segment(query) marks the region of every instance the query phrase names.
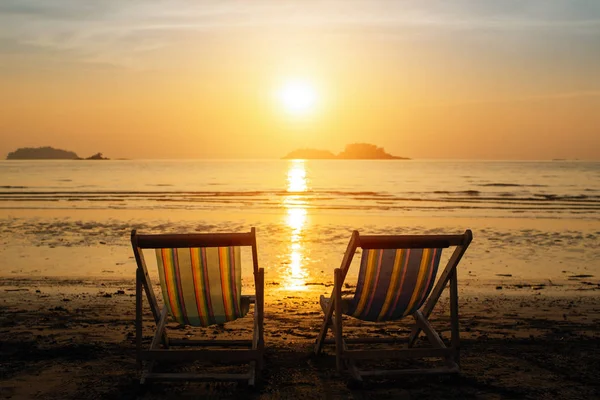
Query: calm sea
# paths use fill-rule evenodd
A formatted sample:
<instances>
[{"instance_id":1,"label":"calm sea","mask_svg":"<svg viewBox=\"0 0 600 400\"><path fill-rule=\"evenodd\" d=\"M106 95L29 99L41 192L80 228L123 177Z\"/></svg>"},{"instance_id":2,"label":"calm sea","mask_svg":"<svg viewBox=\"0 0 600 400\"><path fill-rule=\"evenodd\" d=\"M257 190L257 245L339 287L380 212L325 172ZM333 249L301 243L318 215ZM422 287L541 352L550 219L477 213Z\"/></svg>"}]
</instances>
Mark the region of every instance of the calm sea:
<instances>
[{"instance_id":1,"label":"calm sea","mask_svg":"<svg viewBox=\"0 0 600 400\"><path fill-rule=\"evenodd\" d=\"M600 162L562 161L531 162L468 161L214 160L117 160L113 161L0 161L0 229L5 245L0 247L0 276L83 276L132 278L134 269L129 240L131 228L151 233L244 231L253 226L257 228L260 259L270 281L283 290L307 290L332 279L333 269L338 266L353 229L370 234L418 234L459 233L468 228L473 230L475 239L461 268L461 279L474 285L506 279L512 284L553 281L573 290L587 289L577 276L597 276L600 251ZM355 265L349 275L358 271Z\"/></svg>"},{"instance_id":2,"label":"calm sea","mask_svg":"<svg viewBox=\"0 0 600 400\"><path fill-rule=\"evenodd\" d=\"M259 212L277 212L284 209L298 208L336 213L353 213L404 216L432 216L513 217L600 219L600 162L566 161L440 161L306 160L113 160L107 161L0 161L0 209L169 209L200 210L249 209Z\"/></svg>"}]
</instances>

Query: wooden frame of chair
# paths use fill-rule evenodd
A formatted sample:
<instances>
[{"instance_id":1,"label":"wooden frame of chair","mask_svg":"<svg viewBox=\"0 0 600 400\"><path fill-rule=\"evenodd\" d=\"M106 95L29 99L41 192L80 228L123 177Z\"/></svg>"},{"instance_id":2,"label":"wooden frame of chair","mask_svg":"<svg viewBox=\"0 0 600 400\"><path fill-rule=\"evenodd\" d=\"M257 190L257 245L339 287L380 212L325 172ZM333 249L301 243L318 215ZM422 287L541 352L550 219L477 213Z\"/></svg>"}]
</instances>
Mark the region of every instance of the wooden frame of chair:
<instances>
[{"instance_id":1,"label":"wooden frame of chair","mask_svg":"<svg viewBox=\"0 0 600 400\"><path fill-rule=\"evenodd\" d=\"M169 234L139 235L134 229L131 233L131 241L137 265L136 276L136 353L138 366L142 371L140 382L143 384L150 380L220 381L235 381L246 382L251 386L255 384L263 365L264 345L264 269L258 267L255 227L249 233L183 234ZM168 314L166 305L161 311L152 287L142 249L212 247L225 247L227 246L250 246L252 250L255 290L255 296L242 296L255 306L254 313L253 338L249 340L183 340L169 339L166 329ZM156 361L216 361L228 363L250 363L248 373L228 374L156 373L153 369ZM156 329L149 350L142 350L143 320L143 292L145 292L154 319L156 323ZM227 349L172 349L177 346L188 347L223 347ZM231 347L246 347L246 349L229 349Z\"/></svg>"},{"instance_id":2,"label":"wooden frame of chair","mask_svg":"<svg viewBox=\"0 0 600 400\"><path fill-rule=\"evenodd\" d=\"M336 368L341 373L345 366L352 378L361 382L363 377L413 374L458 373L460 369L460 347L458 305L457 267L472 240L472 230L466 230L462 235L397 235L393 236L373 235L360 235L358 231L353 232L340 266L334 272L334 286L331 297L327 299L321 298L321 304L324 314L324 320L315 344L314 353L320 354L325 344L335 344L336 358ZM455 249L422 307L412 314L415 321L405 348L380 350L348 350L348 344L389 343L396 340L388 338L359 338L347 339L343 338L342 319L342 286L357 248L374 249L447 248L455 245ZM357 368L355 360L424 358L428 357L444 358L446 366L426 369L421 368L388 370L362 371ZM451 332L450 347L445 344L428 320L433 309L448 284L450 288L450 304ZM432 348L417 348L413 347L421 331L425 332ZM330 327L333 331L334 339L326 339Z\"/></svg>"}]
</instances>

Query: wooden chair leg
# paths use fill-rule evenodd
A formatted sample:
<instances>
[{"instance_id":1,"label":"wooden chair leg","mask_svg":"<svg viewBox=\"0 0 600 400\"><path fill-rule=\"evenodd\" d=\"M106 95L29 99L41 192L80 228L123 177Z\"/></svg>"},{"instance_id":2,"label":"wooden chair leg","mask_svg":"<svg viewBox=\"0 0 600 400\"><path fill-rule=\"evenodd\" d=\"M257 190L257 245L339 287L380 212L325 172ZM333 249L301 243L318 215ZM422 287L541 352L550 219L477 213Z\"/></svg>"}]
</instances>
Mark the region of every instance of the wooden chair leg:
<instances>
[{"instance_id":1,"label":"wooden chair leg","mask_svg":"<svg viewBox=\"0 0 600 400\"><path fill-rule=\"evenodd\" d=\"M150 349L157 349L159 345L162 341L162 339L166 334L166 325L168 317L168 313L166 305L161 312L159 323L157 325L156 331L153 339L151 343Z\"/></svg>"},{"instance_id":2,"label":"wooden chair leg","mask_svg":"<svg viewBox=\"0 0 600 400\"><path fill-rule=\"evenodd\" d=\"M330 298L330 302L326 310L324 310L324 320L319 333L317 337L314 350L315 354L319 354L321 351L325 341L330 325L332 322L332 317L334 310L332 302L335 303L334 299L335 297L335 288ZM338 278L339 282L340 293L341 295L341 286L345 278L355 253L359 235L358 231L353 231L353 232L342 261Z\"/></svg>"},{"instance_id":3,"label":"wooden chair leg","mask_svg":"<svg viewBox=\"0 0 600 400\"><path fill-rule=\"evenodd\" d=\"M260 356L255 365L257 377L259 372L263 367L264 343L264 269L260 268L257 275L256 284L255 322L256 348L260 351Z\"/></svg>"},{"instance_id":4,"label":"wooden chair leg","mask_svg":"<svg viewBox=\"0 0 600 400\"><path fill-rule=\"evenodd\" d=\"M455 268L450 277L450 303L451 325L451 346L454 351L454 362L458 365L460 365L460 333L459 326L458 303L458 295L457 272Z\"/></svg>"},{"instance_id":5,"label":"wooden chair leg","mask_svg":"<svg viewBox=\"0 0 600 400\"><path fill-rule=\"evenodd\" d=\"M142 362L141 358L142 344L143 327L142 314L143 299L142 290L142 283L140 275L141 273L139 267L136 271L136 358L138 369L142 369Z\"/></svg>"},{"instance_id":6,"label":"wooden chair leg","mask_svg":"<svg viewBox=\"0 0 600 400\"><path fill-rule=\"evenodd\" d=\"M334 302L335 315L334 322L334 329L336 348L336 367L339 372L343 371L342 370L343 345L342 328L342 316L341 293L342 278L340 269L336 269L334 277L334 291L335 295L333 300Z\"/></svg>"}]
</instances>

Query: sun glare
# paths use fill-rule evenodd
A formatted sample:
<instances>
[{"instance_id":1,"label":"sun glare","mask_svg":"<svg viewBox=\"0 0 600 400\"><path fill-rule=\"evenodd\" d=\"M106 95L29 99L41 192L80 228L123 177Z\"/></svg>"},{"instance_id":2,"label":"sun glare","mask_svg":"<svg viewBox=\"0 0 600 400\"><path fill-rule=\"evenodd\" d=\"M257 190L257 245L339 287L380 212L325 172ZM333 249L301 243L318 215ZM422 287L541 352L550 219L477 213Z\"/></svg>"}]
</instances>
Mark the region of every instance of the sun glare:
<instances>
[{"instance_id":1,"label":"sun glare","mask_svg":"<svg viewBox=\"0 0 600 400\"><path fill-rule=\"evenodd\" d=\"M313 86L309 82L303 81L289 81L279 90L278 97L284 109L289 113L297 115L304 114L313 111L317 100L317 94Z\"/></svg>"},{"instance_id":2,"label":"sun glare","mask_svg":"<svg viewBox=\"0 0 600 400\"><path fill-rule=\"evenodd\" d=\"M287 192L290 194L284 197L283 205L287 210L287 214L286 223L290 229L290 244L289 261L283 274L284 279L282 287L287 290L297 291L300 290L306 290L305 282L309 275L305 267L306 257L304 253L304 242L305 240L303 231L307 222L307 205L300 193L308 191L307 184L305 164L303 160L291 160L289 166L287 180Z\"/></svg>"}]
</instances>

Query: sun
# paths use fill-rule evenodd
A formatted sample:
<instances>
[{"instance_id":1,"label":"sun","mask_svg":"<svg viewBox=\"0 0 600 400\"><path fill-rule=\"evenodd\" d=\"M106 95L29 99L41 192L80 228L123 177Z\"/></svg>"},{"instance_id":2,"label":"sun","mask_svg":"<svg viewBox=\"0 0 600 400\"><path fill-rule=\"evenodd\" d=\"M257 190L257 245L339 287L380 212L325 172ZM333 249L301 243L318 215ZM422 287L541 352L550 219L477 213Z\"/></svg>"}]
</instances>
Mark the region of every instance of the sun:
<instances>
[{"instance_id":1,"label":"sun","mask_svg":"<svg viewBox=\"0 0 600 400\"><path fill-rule=\"evenodd\" d=\"M282 86L278 92L278 99L285 111L291 114L298 115L302 115L314 111L317 100L317 94L313 85L306 81L295 80L297 81L288 81Z\"/></svg>"}]
</instances>

